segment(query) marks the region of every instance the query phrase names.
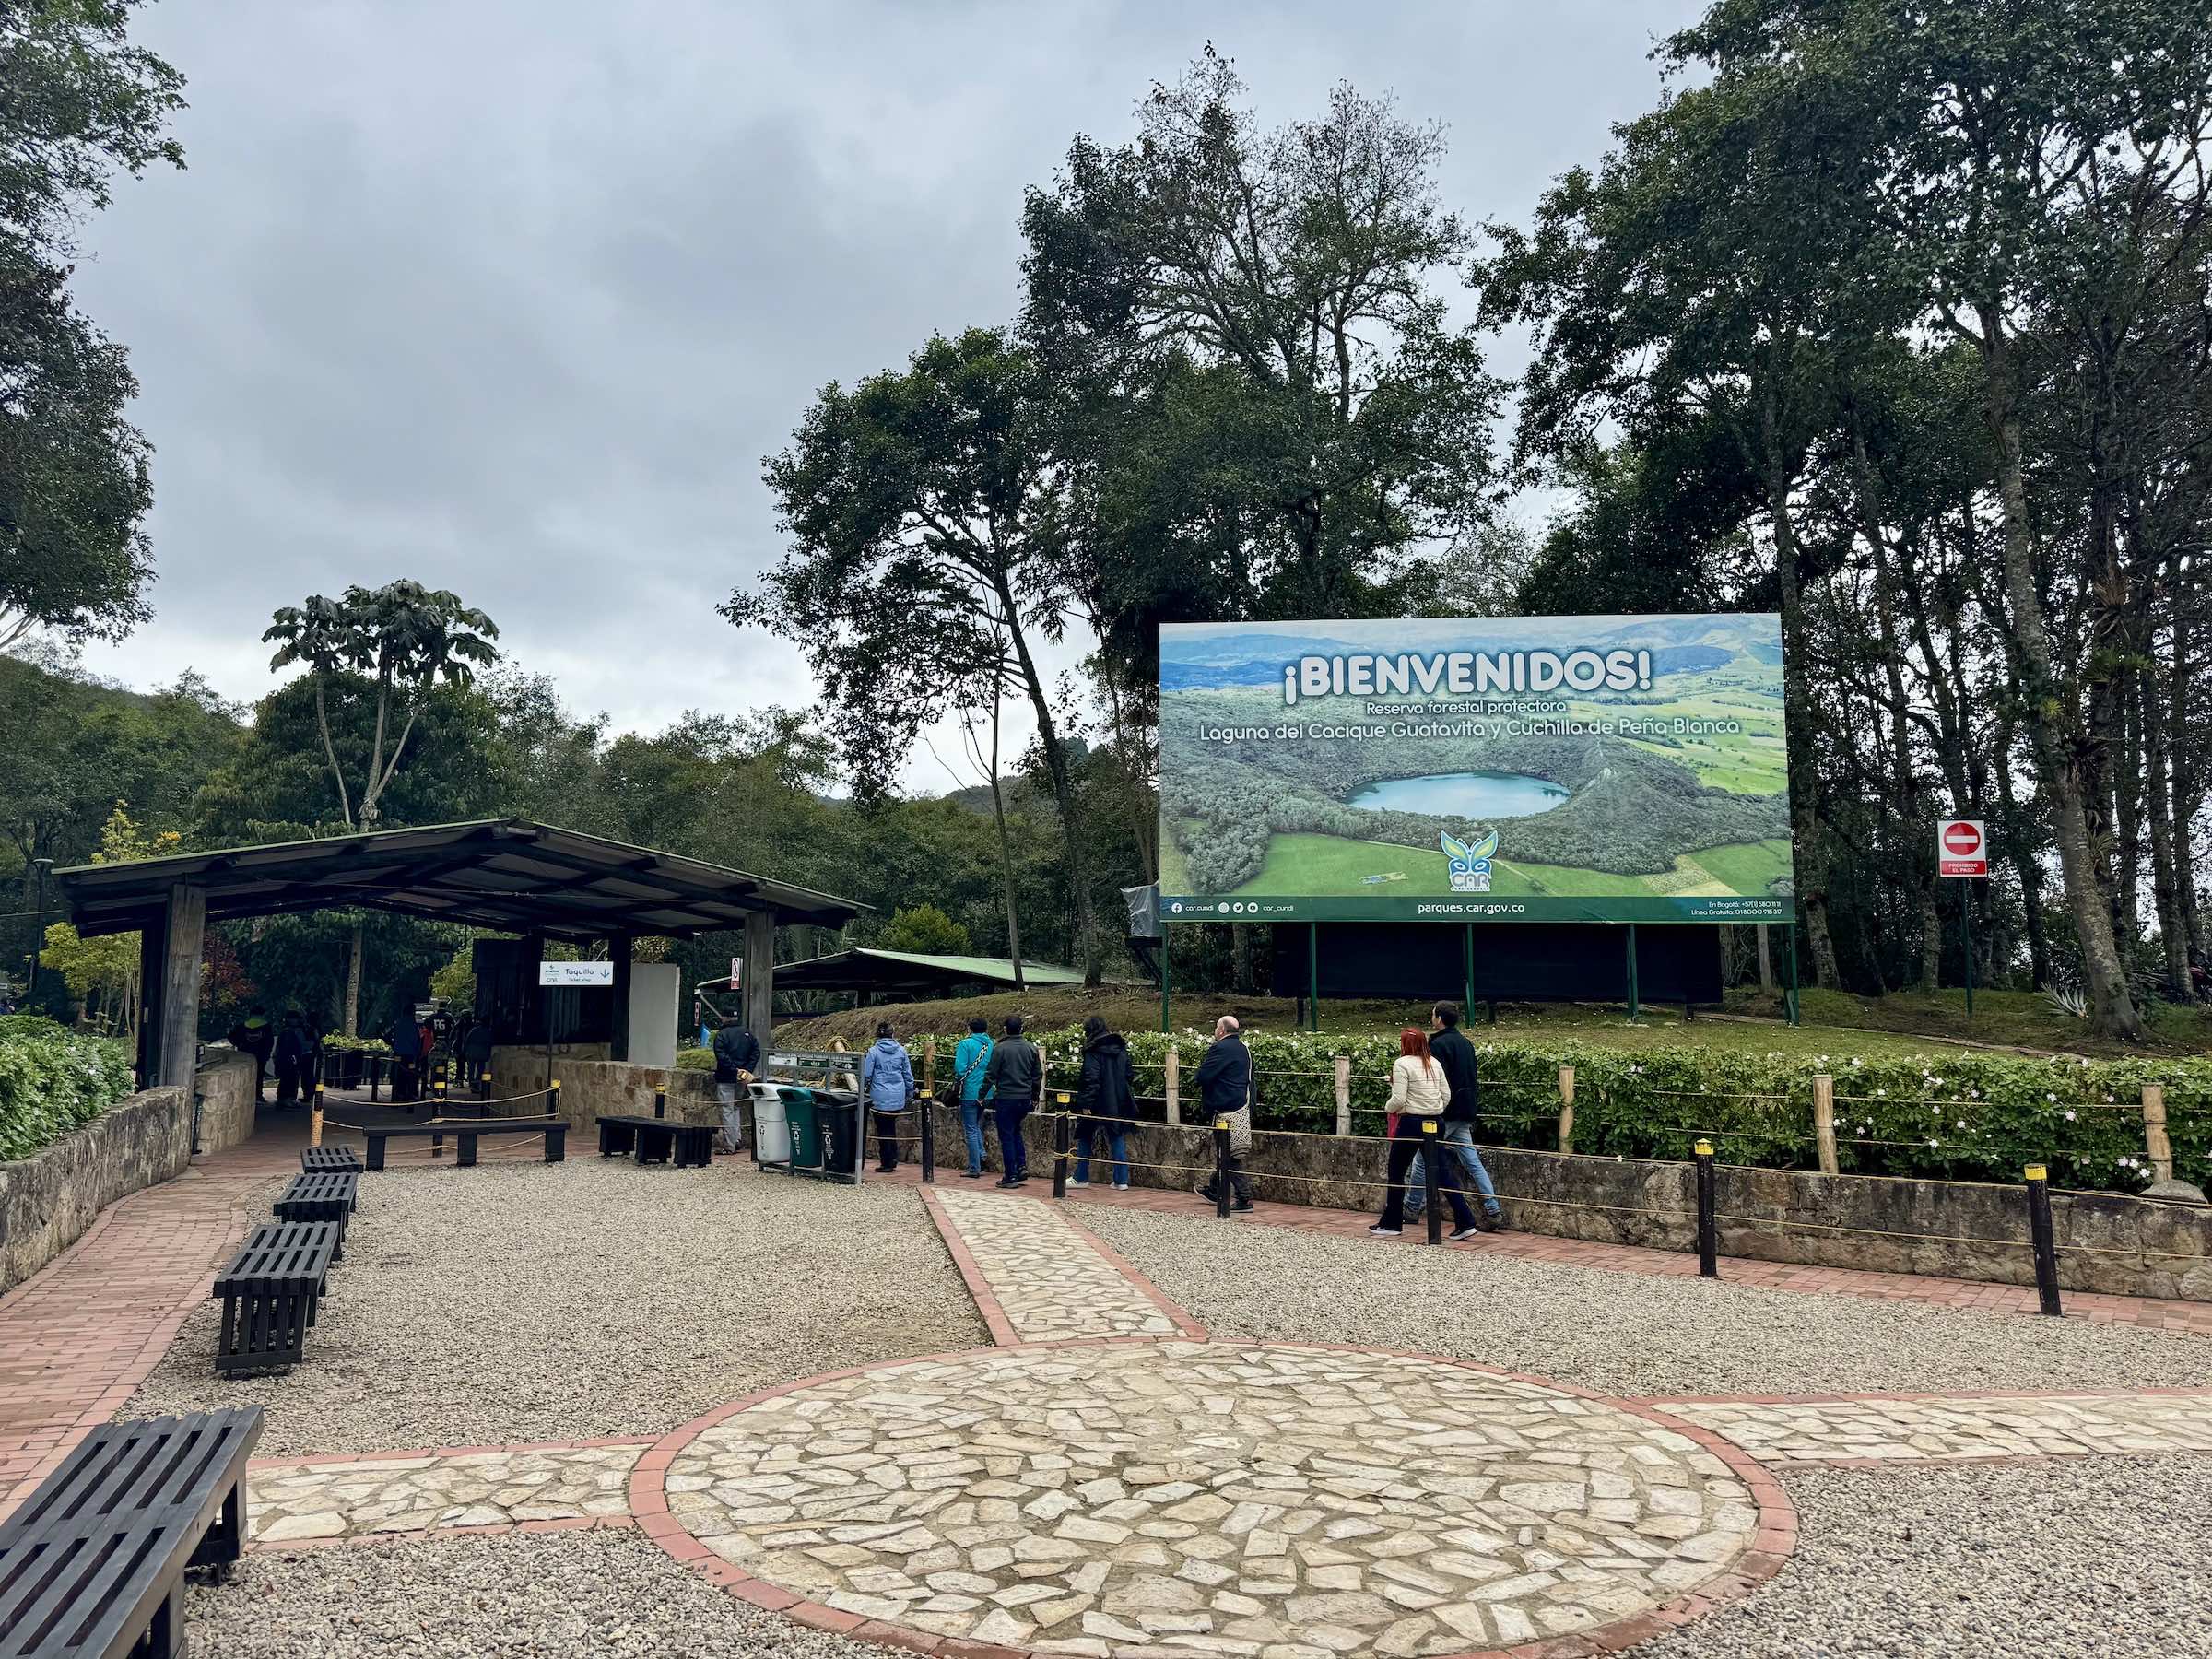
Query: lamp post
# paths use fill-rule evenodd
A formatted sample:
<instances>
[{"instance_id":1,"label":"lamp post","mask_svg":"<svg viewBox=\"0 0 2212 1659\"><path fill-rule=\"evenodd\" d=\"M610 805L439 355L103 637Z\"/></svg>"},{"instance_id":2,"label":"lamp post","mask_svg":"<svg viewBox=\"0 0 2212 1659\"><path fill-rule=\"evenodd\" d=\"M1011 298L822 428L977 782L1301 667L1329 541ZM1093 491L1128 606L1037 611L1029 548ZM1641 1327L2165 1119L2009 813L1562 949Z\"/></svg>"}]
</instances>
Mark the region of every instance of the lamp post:
<instances>
[{"instance_id":1,"label":"lamp post","mask_svg":"<svg viewBox=\"0 0 2212 1659\"><path fill-rule=\"evenodd\" d=\"M34 858L31 862L35 888L31 918L33 937L29 958L26 998L27 1005L36 993L43 938L44 881L54 862L51 857Z\"/></svg>"}]
</instances>

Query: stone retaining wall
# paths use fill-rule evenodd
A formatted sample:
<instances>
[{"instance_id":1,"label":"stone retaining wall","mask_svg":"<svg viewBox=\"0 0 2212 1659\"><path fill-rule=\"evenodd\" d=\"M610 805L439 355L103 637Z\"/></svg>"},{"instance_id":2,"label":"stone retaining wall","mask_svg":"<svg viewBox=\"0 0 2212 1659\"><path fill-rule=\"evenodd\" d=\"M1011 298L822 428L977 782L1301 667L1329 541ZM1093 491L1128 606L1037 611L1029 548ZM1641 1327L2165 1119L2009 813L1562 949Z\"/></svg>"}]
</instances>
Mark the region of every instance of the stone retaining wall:
<instances>
[{"instance_id":1,"label":"stone retaining wall","mask_svg":"<svg viewBox=\"0 0 2212 1659\"><path fill-rule=\"evenodd\" d=\"M202 1155L219 1151L245 1141L253 1134L256 1123L254 1065L250 1055L226 1052L198 1072L195 1085L201 1097L199 1143Z\"/></svg>"},{"instance_id":2,"label":"stone retaining wall","mask_svg":"<svg viewBox=\"0 0 2212 1659\"><path fill-rule=\"evenodd\" d=\"M1758 1260L1850 1267L2020 1285L2034 1283L2024 1188L1724 1167L1716 1179L1720 1253ZM1693 1166L1681 1163L1577 1156L1485 1147L1481 1154L1517 1230L1534 1233L1689 1252L1696 1248ZM2164 1203L2115 1194L2053 1193L2052 1202L2062 1285L2071 1289L2212 1302L2212 1207ZM1318 1135L1277 1135L1262 1131L1249 1162L1258 1197L1277 1202L1380 1211L1385 1149L1380 1142ZM1132 1127L1128 1145L1133 1185L1186 1189L1207 1178L1213 1160L1210 1131L1141 1123ZM957 1108L939 1102L934 1130L939 1170L959 1170L964 1157ZM1053 1125L1048 1120L1030 1133L1031 1176L1050 1177ZM997 1169L995 1132L986 1134L986 1162ZM1093 1161L1093 1182L1109 1178Z\"/></svg>"},{"instance_id":3,"label":"stone retaining wall","mask_svg":"<svg viewBox=\"0 0 2212 1659\"><path fill-rule=\"evenodd\" d=\"M688 1123L719 1123L711 1073L634 1065L559 1053L557 1048L554 1071L560 1083L560 1113L577 1135L594 1135L600 1115L653 1115L655 1089L668 1090L667 1115ZM539 1096L545 1082L544 1051L503 1046L492 1052L493 1097ZM499 1110L519 1115L536 1110L534 1101L524 1100ZM594 1045L603 1056L605 1045Z\"/></svg>"},{"instance_id":4,"label":"stone retaining wall","mask_svg":"<svg viewBox=\"0 0 2212 1659\"><path fill-rule=\"evenodd\" d=\"M28 1159L0 1164L0 1292L21 1282L74 1242L109 1204L147 1186L178 1177L190 1161L190 1101L184 1089L152 1089L126 1097L99 1117Z\"/></svg>"}]
</instances>

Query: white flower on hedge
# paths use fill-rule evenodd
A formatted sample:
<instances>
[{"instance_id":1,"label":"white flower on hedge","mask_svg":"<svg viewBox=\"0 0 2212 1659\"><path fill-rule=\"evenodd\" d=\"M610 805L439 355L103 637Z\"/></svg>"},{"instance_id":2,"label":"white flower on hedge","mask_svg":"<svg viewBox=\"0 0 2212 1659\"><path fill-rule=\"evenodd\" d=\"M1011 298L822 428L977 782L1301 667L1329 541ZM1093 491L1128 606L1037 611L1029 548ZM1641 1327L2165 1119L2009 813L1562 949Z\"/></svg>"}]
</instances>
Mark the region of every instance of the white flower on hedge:
<instances>
[{"instance_id":1,"label":"white flower on hedge","mask_svg":"<svg viewBox=\"0 0 2212 1659\"><path fill-rule=\"evenodd\" d=\"M2048 1103L2055 1103L2056 1098L2055 1093L2046 1092L2046 1100Z\"/></svg>"},{"instance_id":2,"label":"white flower on hedge","mask_svg":"<svg viewBox=\"0 0 2212 1659\"><path fill-rule=\"evenodd\" d=\"M2065 1121L2072 1122L2077 1121L2077 1112L2072 1109L2067 1109L2064 1114Z\"/></svg>"}]
</instances>

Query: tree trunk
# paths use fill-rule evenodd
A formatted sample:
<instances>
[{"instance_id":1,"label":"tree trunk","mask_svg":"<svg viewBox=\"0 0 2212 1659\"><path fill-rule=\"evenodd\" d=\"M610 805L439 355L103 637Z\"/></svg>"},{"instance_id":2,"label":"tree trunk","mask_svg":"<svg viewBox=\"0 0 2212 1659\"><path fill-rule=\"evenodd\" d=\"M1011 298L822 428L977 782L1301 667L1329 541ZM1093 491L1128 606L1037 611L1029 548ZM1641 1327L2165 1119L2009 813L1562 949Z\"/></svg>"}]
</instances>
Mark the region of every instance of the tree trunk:
<instances>
[{"instance_id":1,"label":"tree trunk","mask_svg":"<svg viewBox=\"0 0 2212 1659\"><path fill-rule=\"evenodd\" d=\"M1888 713L1894 809L1903 817L1918 900L1920 944L1919 988L1923 994L1933 996L1940 986L1941 936L1937 900L1938 865L1930 840L1934 822L1924 807L1913 764L1902 651L1896 615L1896 596L1884 528L1879 488L1854 412L1852 423L1854 471L1861 527L1872 553L1875 606L1888 696Z\"/></svg>"},{"instance_id":2,"label":"tree trunk","mask_svg":"<svg viewBox=\"0 0 2212 1659\"><path fill-rule=\"evenodd\" d=\"M1763 993L1771 994L1776 990L1768 924L1756 924L1758 964L1760 986Z\"/></svg>"},{"instance_id":3,"label":"tree trunk","mask_svg":"<svg viewBox=\"0 0 2212 1659\"><path fill-rule=\"evenodd\" d=\"M999 768L1002 724L1002 700L994 676L989 773L989 782L1001 856L1003 893L1006 909L1008 949L1017 991L1026 990L1018 918L1013 865Z\"/></svg>"},{"instance_id":4,"label":"tree trunk","mask_svg":"<svg viewBox=\"0 0 2212 1659\"><path fill-rule=\"evenodd\" d=\"M346 988L342 1014L344 1034L351 1038L359 1035L359 1001L363 970L364 949L364 924L357 920L351 928Z\"/></svg>"},{"instance_id":5,"label":"tree trunk","mask_svg":"<svg viewBox=\"0 0 2212 1659\"><path fill-rule=\"evenodd\" d=\"M1057 806L1076 912L1077 938L1087 987L1096 987L1102 982L1102 960L1098 940L1088 865L1078 835L1073 777L1065 745L1053 722L1050 700L1018 620L1013 596L1002 575L998 581L997 598L1039 727L1039 738Z\"/></svg>"},{"instance_id":6,"label":"tree trunk","mask_svg":"<svg viewBox=\"0 0 2212 1659\"><path fill-rule=\"evenodd\" d=\"M2184 934L2188 959L2193 966L2203 961L2205 948L2194 876L2194 823L2200 804L2196 791L2196 754L2190 712L2190 616L2178 587L2171 634L2169 716L2164 726L2170 737L2171 813L2175 838L2175 870L2176 900Z\"/></svg>"},{"instance_id":7,"label":"tree trunk","mask_svg":"<svg viewBox=\"0 0 2212 1659\"><path fill-rule=\"evenodd\" d=\"M2180 1004L2193 1000L2185 925L2181 913L2176 869L2176 849L2170 788L2168 749L2160 695L2151 674L2144 673L2139 688L2145 738L2146 788L2148 803L2152 895L2159 933L2168 998Z\"/></svg>"},{"instance_id":8,"label":"tree trunk","mask_svg":"<svg viewBox=\"0 0 2212 1659\"><path fill-rule=\"evenodd\" d=\"M1840 983L1828 914L1828 865L1818 814L1818 782L1814 715L1806 684L1810 660L1798 575L1798 545L1788 502L1795 470L1783 454L1771 387L1767 389L1763 429L1769 509L1773 530L1786 657L1794 657L1795 672L1784 671L1785 739L1794 834L1795 888L1818 985L1832 987Z\"/></svg>"},{"instance_id":9,"label":"tree trunk","mask_svg":"<svg viewBox=\"0 0 2212 1659\"><path fill-rule=\"evenodd\" d=\"M1231 924L1233 964L1233 987L1238 994L1247 995L1254 994L1256 982L1253 949L1253 926L1242 924Z\"/></svg>"},{"instance_id":10,"label":"tree trunk","mask_svg":"<svg viewBox=\"0 0 2212 1659\"><path fill-rule=\"evenodd\" d=\"M2117 950L2110 904L2091 838L2082 783L2070 752L2079 710L2070 719L2053 665L2038 582L2022 461L2021 429L2010 349L2000 312L1992 305L1983 310L1983 351L2004 523L2004 573L2028 735L2049 805L2066 899L2080 944L2094 1031L2109 1039L2139 1039L2141 1028Z\"/></svg>"},{"instance_id":11,"label":"tree trunk","mask_svg":"<svg viewBox=\"0 0 2212 1659\"><path fill-rule=\"evenodd\" d=\"M1995 747L1995 773L1999 798L2005 813L2005 849L2021 888L2023 922L2030 951L2031 989L2041 991L2050 982L2051 966L2048 942L2042 922L2042 865L2031 849L2025 817L2016 799L2010 724L2001 724Z\"/></svg>"}]
</instances>

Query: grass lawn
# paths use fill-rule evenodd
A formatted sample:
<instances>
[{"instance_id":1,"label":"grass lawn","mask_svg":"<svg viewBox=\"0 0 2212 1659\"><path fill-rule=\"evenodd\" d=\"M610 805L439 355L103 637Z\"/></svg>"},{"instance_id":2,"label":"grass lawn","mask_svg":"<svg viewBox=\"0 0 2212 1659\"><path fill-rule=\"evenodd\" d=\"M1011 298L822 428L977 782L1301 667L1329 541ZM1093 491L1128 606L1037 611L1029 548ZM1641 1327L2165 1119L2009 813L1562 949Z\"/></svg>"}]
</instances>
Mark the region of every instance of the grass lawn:
<instances>
[{"instance_id":1,"label":"grass lawn","mask_svg":"<svg viewBox=\"0 0 2212 1659\"><path fill-rule=\"evenodd\" d=\"M1853 1055L1869 1060L1930 1053L1925 1036L1910 1031L1862 1031L1813 1022L1794 1029L1779 1020L1701 1018L1685 1022L1678 1009L1648 1008L1631 1024L1620 1006L1501 1004L1496 1028L1487 1024L1487 1010L1477 1006L1468 1027L1477 1041L1578 1041L1624 1050L1685 1046L1735 1053L1832 1055L1840 1065ZM1092 994L1076 987L860 1009L784 1023L776 1031L781 1044L817 1048L840 1036L857 1050L872 1039L877 1019L889 1019L901 1037L965 1032L970 1018L981 1016L995 1024L1007 1014L1021 1012L1036 1030L1065 1030L1095 1011L1124 1030L1157 1030L1161 1008L1157 991L1112 987ZM1289 1030L1297 1025L1292 999L1215 994L1176 995L1172 1014L1176 1027L1207 1028L1224 1012L1261 1030ZM1359 1036L1428 1025L1428 1004L1373 1000L1323 1002L1322 1030ZM1815 993L1806 993L1808 1019Z\"/></svg>"},{"instance_id":2,"label":"grass lawn","mask_svg":"<svg viewBox=\"0 0 2212 1659\"><path fill-rule=\"evenodd\" d=\"M1801 993L1801 1009L1806 1021L1899 1034L1936 1035L1984 1042L2103 1057L2136 1053L2212 1053L2212 1012L2155 1005L2147 1014L2149 1041L2136 1045L2103 1042L2088 1032L2088 1022L2059 1010L2039 992L1981 989L1975 993L1973 1016L1967 1017L1963 988L1943 989L1932 995L1902 992L1874 997L1806 986ZM1751 991L1730 993L1729 1010L1761 1015L1779 1014L1781 998Z\"/></svg>"}]
</instances>

